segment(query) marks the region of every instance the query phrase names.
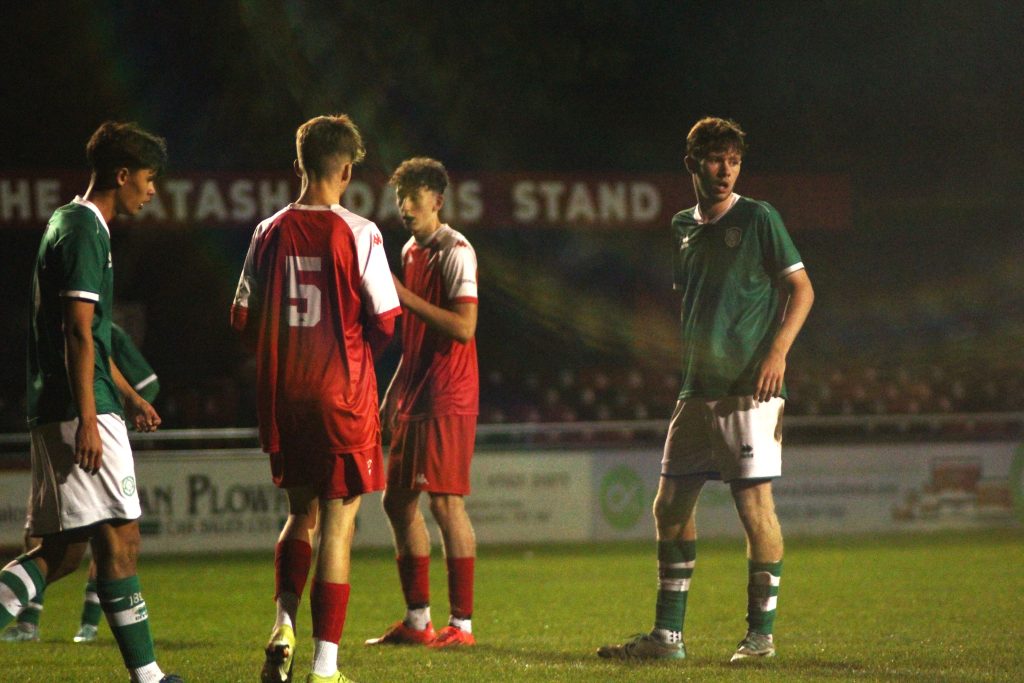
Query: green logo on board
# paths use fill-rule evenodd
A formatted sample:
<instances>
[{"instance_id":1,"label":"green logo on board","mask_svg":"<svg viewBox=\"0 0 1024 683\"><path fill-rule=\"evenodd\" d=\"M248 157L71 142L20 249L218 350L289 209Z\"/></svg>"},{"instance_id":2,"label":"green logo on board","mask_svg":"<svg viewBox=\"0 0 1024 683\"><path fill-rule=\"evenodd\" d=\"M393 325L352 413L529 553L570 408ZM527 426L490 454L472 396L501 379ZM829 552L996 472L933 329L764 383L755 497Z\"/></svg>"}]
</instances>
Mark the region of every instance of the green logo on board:
<instances>
[{"instance_id":1,"label":"green logo on board","mask_svg":"<svg viewBox=\"0 0 1024 683\"><path fill-rule=\"evenodd\" d=\"M633 528L644 513L647 501L642 480L632 468L621 464L607 473L602 480L600 488L600 503L603 516L610 526L619 530L628 530Z\"/></svg>"}]
</instances>

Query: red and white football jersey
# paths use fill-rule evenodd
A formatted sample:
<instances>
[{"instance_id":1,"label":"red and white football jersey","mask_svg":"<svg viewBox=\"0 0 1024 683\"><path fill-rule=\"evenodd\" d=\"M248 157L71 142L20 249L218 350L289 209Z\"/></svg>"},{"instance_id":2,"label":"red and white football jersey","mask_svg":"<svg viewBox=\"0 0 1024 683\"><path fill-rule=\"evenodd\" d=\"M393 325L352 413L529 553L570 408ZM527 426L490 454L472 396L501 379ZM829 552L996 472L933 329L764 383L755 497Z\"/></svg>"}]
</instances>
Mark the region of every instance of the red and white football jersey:
<instances>
[{"instance_id":1,"label":"red and white football jersey","mask_svg":"<svg viewBox=\"0 0 1024 683\"><path fill-rule=\"evenodd\" d=\"M475 337L464 344L431 329L416 315L407 315L403 318L402 333L403 357L392 391L397 391L397 418L406 420L437 417L449 415L477 415L479 408L479 379ZM429 303L444 308L459 302L477 302L477 261L474 249L463 235L447 225L442 225L424 245L412 238L403 246L402 254L404 285Z\"/></svg>"},{"instance_id":2,"label":"red and white football jersey","mask_svg":"<svg viewBox=\"0 0 1024 683\"><path fill-rule=\"evenodd\" d=\"M366 326L400 315L400 307L378 227L337 204L329 207L292 204L259 224L255 229L231 310L232 326L242 331L249 322L258 326L257 357L258 406L261 445L266 452L297 449L336 453L360 451L372 446L379 437L378 395L372 352L365 333Z\"/></svg>"}]
</instances>

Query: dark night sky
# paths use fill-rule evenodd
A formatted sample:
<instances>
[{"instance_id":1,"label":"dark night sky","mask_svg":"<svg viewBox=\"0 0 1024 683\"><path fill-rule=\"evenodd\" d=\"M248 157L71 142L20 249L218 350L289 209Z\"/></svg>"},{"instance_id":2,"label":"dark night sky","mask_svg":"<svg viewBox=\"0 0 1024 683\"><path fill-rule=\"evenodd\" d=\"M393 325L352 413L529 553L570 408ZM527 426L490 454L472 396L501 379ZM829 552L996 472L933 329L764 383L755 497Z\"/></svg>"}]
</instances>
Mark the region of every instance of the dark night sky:
<instances>
[{"instance_id":1,"label":"dark night sky","mask_svg":"<svg viewBox=\"0 0 1024 683\"><path fill-rule=\"evenodd\" d=\"M762 171L836 171L852 173L862 191L884 201L957 193L964 202L989 202L1014 195L1022 177L1024 63L1019 53L1022 6L1004 2L775 2L771 3L565 2L446 3L431 10L410 2L186 2L169 3L24 3L3 12L8 37L0 48L6 68L0 166L14 168L79 166L83 142L101 119L133 118L167 136L176 169L272 169L290 163L294 127L309 115L346 110L360 123L372 148L369 163L388 169L413 152L437 155L453 168L471 170L678 170L683 138L692 120L709 113L736 118L749 130L752 148L747 166Z\"/></svg>"},{"instance_id":2,"label":"dark night sky","mask_svg":"<svg viewBox=\"0 0 1024 683\"><path fill-rule=\"evenodd\" d=\"M438 156L454 171L680 171L686 131L707 113L735 118L747 129L751 148L743 167L748 172L842 173L851 177L854 194L854 232L840 236L810 232L800 237L820 301L802 337L799 352L825 362L840 348L914 361L941 348L956 368L967 355L982 363L1020 354L1021 210L1024 68L1020 45L1024 6L1007 2L878 1L737 3L532 1L423 3L226 1L126 2L76 0L7 4L0 14L4 29L0 171L84 169L84 141L107 118L134 120L168 138L172 173L187 171L284 171L292 164L294 128L312 115L346 111L360 124L369 147L367 166L386 172L410 155ZM178 327L205 332L212 376L233 352L220 330L244 249L245 235L197 229L183 236L162 232L118 235L120 298L139 301L154 311L148 352L170 380L186 386L198 371L176 367L177 349L159 346ZM649 278L670 294L660 278L668 270L629 235L551 234L542 254L589 254L596 274L617 273L633 253L636 282ZM26 288L35 234L15 230L0 261L0 285ZM491 283L491 326L542 317L532 300ZM536 236L503 235L480 252L493 274L506 262L525 263ZM20 304L0 318L0 347L21 350L27 314ZM171 290L147 284L161 268L190 273ZM22 359L3 362L0 386L22 386ZM671 326L673 303L657 304L657 319ZM578 331L568 328L553 344L577 344ZM564 299L580 288L572 281L554 285ZM616 307L608 306L609 330L621 326ZM175 258L145 261L151 253L176 254ZM499 346L504 329L487 338Z\"/></svg>"}]
</instances>

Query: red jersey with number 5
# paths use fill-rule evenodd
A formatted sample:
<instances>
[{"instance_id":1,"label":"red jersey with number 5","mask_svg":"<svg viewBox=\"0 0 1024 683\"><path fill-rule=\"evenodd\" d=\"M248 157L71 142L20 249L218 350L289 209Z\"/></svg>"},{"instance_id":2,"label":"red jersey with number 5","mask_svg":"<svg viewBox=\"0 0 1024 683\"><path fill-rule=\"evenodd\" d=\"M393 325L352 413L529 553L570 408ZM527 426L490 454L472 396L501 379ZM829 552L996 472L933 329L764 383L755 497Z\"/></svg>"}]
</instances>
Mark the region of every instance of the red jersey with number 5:
<instances>
[{"instance_id":1,"label":"red jersey with number 5","mask_svg":"<svg viewBox=\"0 0 1024 683\"><path fill-rule=\"evenodd\" d=\"M393 331L393 320L401 311L378 226L338 205L328 207L292 204L259 224L254 231L231 310L232 327L240 331L250 324L256 326L257 382L260 442L265 452L300 450L336 453L357 452L371 447L380 437L377 384L368 334Z\"/></svg>"}]
</instances>

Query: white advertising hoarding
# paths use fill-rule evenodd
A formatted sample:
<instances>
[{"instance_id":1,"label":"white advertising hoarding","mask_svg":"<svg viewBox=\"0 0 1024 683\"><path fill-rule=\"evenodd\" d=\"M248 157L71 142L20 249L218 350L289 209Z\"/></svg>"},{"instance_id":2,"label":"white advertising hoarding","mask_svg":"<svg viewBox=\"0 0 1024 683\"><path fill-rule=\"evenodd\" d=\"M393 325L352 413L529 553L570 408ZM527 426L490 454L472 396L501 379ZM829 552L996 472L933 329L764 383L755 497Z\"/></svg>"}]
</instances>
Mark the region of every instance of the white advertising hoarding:
<instances>
[{"instance_id":1,"label":"white advertising hoarding","mask_svg":"<svg viewBox=\"0 0 1024 683\"><path fill-rule=\"evenodd\" d=\"M789 445L784 452L783 477L774 483L777 508L785 534L829 534L1011 525L1024 521L1024 447L1006 441L981 443L880 444L827 446ZM660 448L568 450L482 450L475 455L468 507L480 543L546 542L654 538L651 505L659 480ZM149 554L271 549L288 512L285 494L272 485L266 456L258 450L144 451L137 454L137 476L143 508L144 549ZM27 470L0 470L0 546L16 547L21 541L29 479ZM698 525L702 536L740 536L740 529L727 485L709 481L699 502ZM391 545L390 531L381 508L379 492L363 498L355 544L360 547Z\"/></svg>"}]
</instances>

